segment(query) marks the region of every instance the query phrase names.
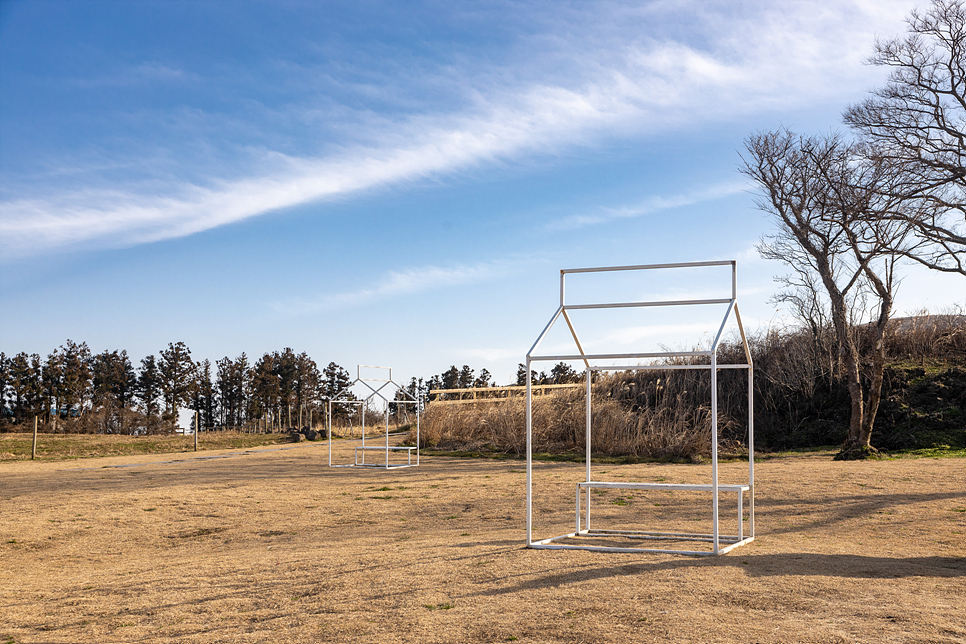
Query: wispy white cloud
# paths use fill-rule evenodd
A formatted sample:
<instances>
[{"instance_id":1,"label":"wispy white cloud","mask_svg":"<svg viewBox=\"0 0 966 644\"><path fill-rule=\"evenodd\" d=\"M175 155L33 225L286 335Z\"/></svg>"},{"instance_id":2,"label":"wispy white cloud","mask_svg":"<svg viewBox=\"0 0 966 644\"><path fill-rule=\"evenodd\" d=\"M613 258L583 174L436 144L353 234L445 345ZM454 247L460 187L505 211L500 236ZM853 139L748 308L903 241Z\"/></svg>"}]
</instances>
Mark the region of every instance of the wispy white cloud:
<instances>
[{"instance_id":1,"label":"wispy white cloud","mask_svg":"<svg viewBox=\"0 0 966 644\"><path fill-rule=\"evenodd\" d=\"M514 359L523 360L526 347L521 346L519 347L489 347L465 349L457 348L455 352L457 356L464 360L471 361L495 362L510 359Z\"/></svg>"},{"instance_id":2,"label":"wispy white cloud","mask_svg":"<svg viewBox=\"0 0 966 644\"><path fill-rule=\"evenodd\" d=\"M610 221L644 216L670 209L707 202L740 193L746 190L746 183L737 181L703 187L691 193L667 196L650 196L636 203L609 207L600 207L592 212L573 215L548 223L545 229L553 231L573 230Z\"/></svg>"},{"instance_id":3,"label":"wispy white cloud","mask_svg":"<svg viewBox=\"0 0 966 644\"><path fill-rule=\"evenodd\" d=\"M510 260L479 263L474 265L458 265L446 267L432 266L413 267L400 271L389 271L378 280L357 290L338 293L326 293L310 299L291 300L277 303L274 308L289 314L301 314L324 310L336 310L360 306L383 300L444 288L488 281L519 271L522 263Z\"/></svg>"},{"instance_id":4,"label":"wispy white cloud","mask_svg":"<svg viewBox=\"0 0 966 644\"><path fill-rule=\"evenodd\" d=\"M122 66L107 74L85 77L75 77L69 81L71 85L86 88L93 88L107 86L122 86L138 84L155 84L161 82L197 82L203 79L196 73L155 61L147 61L138 64Z\"/></svg>"},{"instance_id":5,"label":"wispy white cloud","mask_svg":"<svg viewBox=\"0 0 966 644\"><path fill-rule=\"evenodd\" d=\"M735 18L727 2L702 13L692 6L657 5L675 20L692 20L698 33L710 35L707 43L663 38L657 33L642 38L620 25L603 27L569 47L561 34L580 25L559 25L561 33L535 41L549 42L556 71L543 80L538 69L481 68L463 90L472 100L455 111L430 110L417 115L372 114L361 118L367 144L328 145L321 155L296 155L267 150L248 168L234 168L223 176L211 176L209 166L189 182L151 181L149 187L114 182L63 193L54 188L11 196L0 203L0 252L5 261L66 247L118 247L184 236L289 207L470 170L505 160L547 159L560 151L626 137L728 120L764 109L786 108L838 96L866 72L842 61L859 61L871 46L871 34L862 21L891 10L901 16L906 9L800 2L784 7L763 6ZM642 203L575 216L555 225L573 228L724 196L740 189L737 184L706 187L693 194L654 198ZM136 68L137 78L171 79L184 73L160 62ZM563 74L567 61L573 62L574 75ZM506 71L509 81L499 81L499 71Z\"/></svg>"}]
</instances>

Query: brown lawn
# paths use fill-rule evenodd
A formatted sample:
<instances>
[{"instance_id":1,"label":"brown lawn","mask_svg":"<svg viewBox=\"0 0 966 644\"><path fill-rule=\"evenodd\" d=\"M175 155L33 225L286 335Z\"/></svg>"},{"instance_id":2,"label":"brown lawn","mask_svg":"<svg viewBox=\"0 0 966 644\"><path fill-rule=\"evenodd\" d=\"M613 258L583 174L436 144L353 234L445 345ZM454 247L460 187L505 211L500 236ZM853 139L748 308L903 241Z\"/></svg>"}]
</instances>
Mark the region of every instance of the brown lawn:
<instances>
[{"instance_id":1,"label":"brown lawn","mask_svg":"<svg viewBox=\"0 0 966 644\"><path fill-rule=\"evenodd\" d=\"M720 557L531 550L524 548L524 462L423 457L420 467L390 471L360 468L327 468L324 442L237 451L96 458L69 461L0 463L0 644L43 642L848 642L966 642L966 461L957 458L838 463L825 454L780 457L757 463L757 541ZM703 527L711 510L708 498L626 492L595 497L595 520L650 529L671 526ZM573 485L584 474L581 465L539 462L536 466L535 538L550 537L573 529ZM709 472L701 465L642 464L595 466L595 479L700 482ZM743 464L723 465L722 480L738 479ZM722 517L730 517L732 499L723 496ZM350 460L346 444L339 443L337 457Z\"/></svg>"}]
</instances>

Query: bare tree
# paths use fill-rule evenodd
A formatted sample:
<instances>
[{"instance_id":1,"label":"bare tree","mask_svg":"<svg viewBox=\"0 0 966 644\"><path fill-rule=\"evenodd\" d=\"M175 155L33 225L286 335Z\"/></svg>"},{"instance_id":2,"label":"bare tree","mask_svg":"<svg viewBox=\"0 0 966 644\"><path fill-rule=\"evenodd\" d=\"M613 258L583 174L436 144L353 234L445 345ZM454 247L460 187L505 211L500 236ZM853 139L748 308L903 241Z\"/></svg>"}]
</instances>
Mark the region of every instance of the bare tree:
<instances>
[{"instance_id":1,"label":"bare tree","mask_svg":"<svg viewBox=\"0 0 966 644\"><path fill-rule=\"evenodd\" d=\"M963 0L935 0L924 14L914 10L908 19L909 33L904 37L877 41L869 63L892 68L887 83L866 100L848 108L843 119L894 166L902 169L902 180L893 187L900 196L920 202L911 219L916 243L896 249L912 259L936 270L966 274L966 10ZM909 217L911 211L899 211L892 216Z\"/></svg>"},{"instance_id":2,"label":"bare tree","mask_svg":"<svg viewBox=\"0 0 966 644\"><path fill-rule=\"evenodd\" d=\"M740 170L756 182L763 195L757 205L776 218L779 232L763 240L758 249L765 258L783 260L795 273L781 280L795 291L784 297L810 308L821 300L827 304L838 351L836 368L846 383L852 403L848 437L840 456L844 458L862 457L874 449L869 445L879 403L885 362L884 339L897 284L895 270L898 255L892 250L902 246L908 226L895 218L882 216L883 212L898 212L902 207L893 196L894 168L882 157L868 155L862 148L833 135L805 138L785 130L754 135L745 142L748 154ZM870 318L871 342L860 342L857 325L868 311Z\"/></svg>"}]
</instances>

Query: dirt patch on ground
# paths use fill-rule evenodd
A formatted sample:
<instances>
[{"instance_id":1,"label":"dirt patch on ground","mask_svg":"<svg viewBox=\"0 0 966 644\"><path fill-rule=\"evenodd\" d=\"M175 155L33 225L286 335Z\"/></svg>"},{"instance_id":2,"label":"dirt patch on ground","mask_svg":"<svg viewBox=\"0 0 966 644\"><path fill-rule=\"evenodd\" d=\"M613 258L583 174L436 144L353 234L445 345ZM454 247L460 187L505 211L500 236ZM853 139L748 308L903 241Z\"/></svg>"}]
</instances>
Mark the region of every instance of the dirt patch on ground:
<instances>
[{"instance_id":1,"label":"dirt patch on ground","mask_svg":"<svg viewBox=\"0 0 966 644\"><path fill-rule=\"evenodd\" d=\"M757 541L718 558L524 549L524 462L426 457L417 469L326 468L326 444L302 444L237 452L118 457L47 463L0 463L0 642L478 642L966 642L962 605L966 592L966 464L961 458L840 463L823 454L775 458L757 463ZM595 500L598 520L656 529L668 524L696 527L707 521L708 498L683 499L622 492ZM583 466L564 463L536 463L535 538L572 531L575 482L582 478ZM595 479L694 482L709 475L703 465L638 464L595 467ZM741 479L743 464L728 463L721 479ZM339 443L336 459L351 461L348 443Z\"/></svg>"}]
</instances>

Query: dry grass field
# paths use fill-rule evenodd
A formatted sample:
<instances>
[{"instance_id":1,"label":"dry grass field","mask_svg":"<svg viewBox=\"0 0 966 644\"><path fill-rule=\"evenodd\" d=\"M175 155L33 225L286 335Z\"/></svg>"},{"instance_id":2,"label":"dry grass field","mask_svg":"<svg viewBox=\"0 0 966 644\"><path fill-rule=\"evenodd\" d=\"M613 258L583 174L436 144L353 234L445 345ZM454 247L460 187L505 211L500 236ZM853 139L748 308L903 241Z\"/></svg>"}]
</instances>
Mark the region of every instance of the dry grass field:
<instances>
[{"instance_id":1,"label":"dry grass field","mask_svg":"<svg viewBox=\"0 0 966 644\"><path fill-rule=\"evenodd\" d=\"M305 443L232 451L158 455L135 455L48 462L10 461L0 463L0 644L107 642L863 642L966 642L966 462L962 459L909 459L869 462L833 462L827 453L775 457L757 463L757 541L722 557L539 551L524 548L524 462L424 457L418 469L325 468L326 443ZM573 484L583 473L579 464L536 463L538 538L568 531L573 521ZM689 507L636 494L600 501L600 519L691 521L708 510L707 499ZM692 481L707 476L706 465L639 464L602 466L602 479ZM744 465L728 463L722 478L736 478ZM349 460L348 442L338 443L337 457Z\"/></svg>"},{"instance_id":2,"label":"dry grass field","mask_svg":"<svg viewBox=\"0 0 966 644\"><path fill-rule=\"evenodd\" d=\"M42 433L38 436L37 453L38 460L63 460L107 456L128 456L146 454L165 454L175 452L194 452L194 435L160 435L138 436L94 434L50 434ZM251 434L239 432L213 432L199 434L198 451L225 449L244 449L287 442L289 437L284 434ZM32 433L0 433L0 461L17 460L30 460L32 452Z\"/></svg>"}]
</instances>

